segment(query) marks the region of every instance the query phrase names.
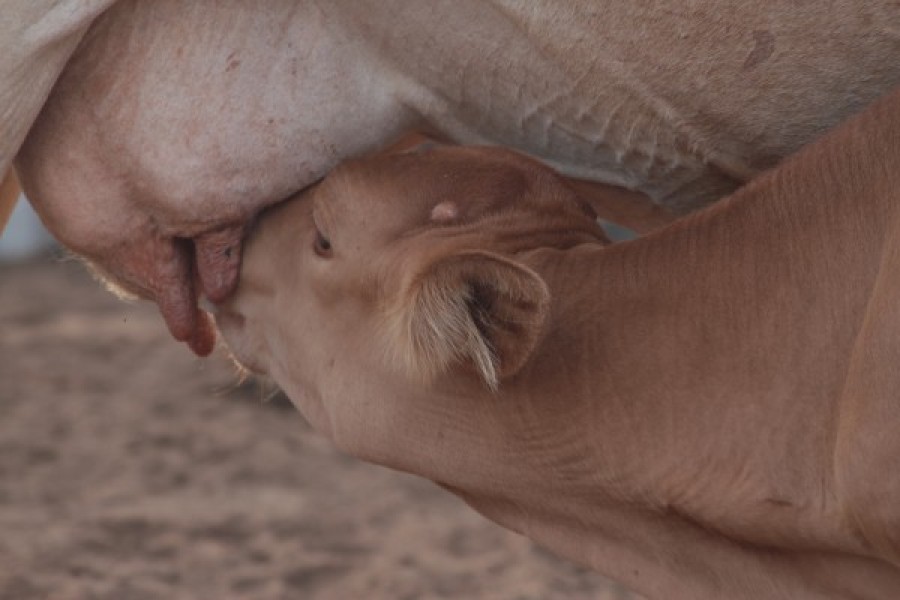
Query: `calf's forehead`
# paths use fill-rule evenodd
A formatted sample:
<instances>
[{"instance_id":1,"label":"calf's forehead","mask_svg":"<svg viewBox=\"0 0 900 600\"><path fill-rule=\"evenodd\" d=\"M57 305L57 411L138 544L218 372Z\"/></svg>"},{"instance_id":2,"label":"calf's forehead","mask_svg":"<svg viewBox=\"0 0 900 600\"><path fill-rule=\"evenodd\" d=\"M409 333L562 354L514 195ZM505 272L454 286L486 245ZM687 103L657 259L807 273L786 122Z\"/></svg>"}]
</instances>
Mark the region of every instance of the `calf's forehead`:
<instances>
[{"instance_id":1,"label":"calf's forehead","mask_svg":"<svg viewBox=\"0 0 900 600\"><path fill-rule=\"evenodd\" d=\"M554 184L562 188L552 171L539 163L500 149L451 147L432 150L426 153L370 157L345 163L324 181L318 201L345 217L364 217L371 226L387 218L391 222L398 218L417 223L427 223L435 206L445 203L457 205L461 217L475 216L483 210L497 210L516 205L533 196L536 187L549 190Z\"/></svg>"}]
</instances>

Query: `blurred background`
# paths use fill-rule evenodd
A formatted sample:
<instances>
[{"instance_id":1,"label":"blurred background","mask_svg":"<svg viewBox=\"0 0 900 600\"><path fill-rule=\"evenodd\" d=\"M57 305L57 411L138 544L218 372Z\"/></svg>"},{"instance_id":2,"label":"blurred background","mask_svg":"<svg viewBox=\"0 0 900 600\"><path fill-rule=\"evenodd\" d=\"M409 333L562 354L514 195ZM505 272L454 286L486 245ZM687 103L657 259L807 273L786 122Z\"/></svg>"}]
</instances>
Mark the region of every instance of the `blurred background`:
<instances>
[{"instance_id":1,"label":"blurred background","mask_svg":"<svg viewBox=\"0 0 900 600\"><path fill-rule=\"evenodd\" d=\"M0 263L23 260L47 251L55 245L53 239L42 225L38 217L31 208L24 196L21 194L5 230L0 231Z\"/></svg>"},{"instance_id":2,"label":"blurred background","mask_svg":"<svg viewBox=\"0 0 900 600\"><path fill-rule=\"evenodd\" d=\"M262 382L242 380L223 348L201 361L170 339L153 305L120 302L89 276L82 264L54 245L25 202L19 202L8 228L0 235L0 600L354 599L401 600L449 598L470 600L623 599L634 597L603 577L551 555L520 536L494 525L430 482L343 457L309 427L287 400Z\"/></svg>"}]
</instances>

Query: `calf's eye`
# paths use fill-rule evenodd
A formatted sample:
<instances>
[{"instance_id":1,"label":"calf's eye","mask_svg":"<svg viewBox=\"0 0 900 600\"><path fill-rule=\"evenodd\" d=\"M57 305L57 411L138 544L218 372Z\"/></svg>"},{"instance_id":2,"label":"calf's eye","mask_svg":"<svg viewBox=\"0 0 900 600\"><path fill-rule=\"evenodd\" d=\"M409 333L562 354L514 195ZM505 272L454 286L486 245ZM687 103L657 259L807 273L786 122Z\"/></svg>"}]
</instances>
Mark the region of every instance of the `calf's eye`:
<instances>
[{"instance_id":1,"label":"calf's eye","mask_svg":"<svg viewBox=\"0 0 900 600\"><path fill-rule=\"evenodd\" d=\"M316 253L319 257L327 258L332 255L332 246L330 240L323 235L317 228L316 230L315 237L313 246Z\"/></svg>"}]
</instances>

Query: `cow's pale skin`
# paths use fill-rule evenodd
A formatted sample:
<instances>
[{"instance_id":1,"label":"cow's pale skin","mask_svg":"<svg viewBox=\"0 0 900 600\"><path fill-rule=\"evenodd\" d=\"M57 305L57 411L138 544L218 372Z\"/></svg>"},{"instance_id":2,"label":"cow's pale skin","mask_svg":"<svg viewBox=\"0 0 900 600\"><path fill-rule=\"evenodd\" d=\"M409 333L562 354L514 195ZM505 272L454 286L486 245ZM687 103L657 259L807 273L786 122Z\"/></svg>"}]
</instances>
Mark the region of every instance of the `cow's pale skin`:
<instances>
[{"instance_id":1,"label":"cow's pale skin","mask_svg":"<svg viewBox=\"0 0 900 600\"><path fill-rule=\"evenodd\" d=\"M14 156L49 95L53 85L92 22L116 0L30 0L5 2L0 17L0 38L2 46L0 61L0 178L5 174Z\"/></svg>"},{"instance_id":2,"label":"cow's pale skin","mask_svg":"<svg viewBox=\"0 0 900 600\"><path fill-rule=\"evenodd\" d=\"M64 243L90 259L123 287L157 301L173 333L203 353L212 347L211 329L196 307L197 290L218 301L232 291L240 260L240 241L248 221L261 209L309 185L342 159L373 150L409 128L422 128L458 142L489 142L512 146L546 159L570 175L630 187L674 211L684 211L720 197L900 82L900 10L893 1L837 1L815 6L791 0L706 2L551 2L363 0L325 2L278 0L263 3L244 0L121 0L84 31L106 2L57 3L68 27L44 26L43 45L25 44L19 54L0 56L0 115L13 105L12 135L0 137L0 173L14 154L25 187L45 222ZM51 3L15 2L3 15L13 41ZM81 35L82 40L45 105L46 94ZM18 145L42 104L43 109L20 152Z\"/></svg>"},{"instance_id":3,"label":"cow's pale skin","mask_svg":"<svg viewBox=\"0 0 900 600\"><path fill-rule=\"evenodd\" d=\"M633 242L608 246L575 192L547 168L500 149L440 149L426 154L372 158L342 166L316 187L263 216L246 249L241 284L217 318L238 359L276 379L311 423L349 454L438 481L490 518L620 580L654 599L894 599L900 592L900 405L896 400L900 382L900 273L900 90L710 209ZM483 342L495 350L491 368L484 368Z\"/></svg>"}]
</instances>

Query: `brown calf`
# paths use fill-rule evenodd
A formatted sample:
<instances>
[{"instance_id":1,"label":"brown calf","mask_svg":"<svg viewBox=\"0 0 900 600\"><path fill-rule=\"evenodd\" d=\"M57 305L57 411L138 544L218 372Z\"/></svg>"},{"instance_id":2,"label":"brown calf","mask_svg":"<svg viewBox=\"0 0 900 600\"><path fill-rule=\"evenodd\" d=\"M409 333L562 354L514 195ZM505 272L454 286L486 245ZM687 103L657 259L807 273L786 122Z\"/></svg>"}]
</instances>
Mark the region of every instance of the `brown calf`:
<instances>
[{"instance_id":1,"label":"brown calf","mask_svg":"<svg viewBox=\"0 0 900 600\"><path fill-rule=\"evenodd\" d=\"M268 212L248 245L239 291L218 313L219 325L240 361L275 378L314 426L354 456L430 478L458 494L484 515L563 554L609 574L654 599L897 598L900 592L900 197L900 94L894 94L709 210L633 242L608 246L578 192L546 167L502 149L451 148L350 162L300 198Z\"/></svg>"}]
</instances>

